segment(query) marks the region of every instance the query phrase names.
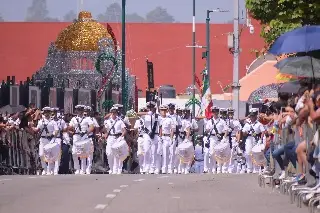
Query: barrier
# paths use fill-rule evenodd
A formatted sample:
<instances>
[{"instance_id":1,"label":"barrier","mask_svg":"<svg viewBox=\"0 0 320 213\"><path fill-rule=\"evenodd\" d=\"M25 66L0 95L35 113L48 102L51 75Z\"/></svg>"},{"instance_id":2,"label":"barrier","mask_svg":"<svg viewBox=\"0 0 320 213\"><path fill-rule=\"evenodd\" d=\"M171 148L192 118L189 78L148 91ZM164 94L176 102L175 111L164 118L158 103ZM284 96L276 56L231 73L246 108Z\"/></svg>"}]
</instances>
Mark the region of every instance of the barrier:
<instances>
[{"instance_id":1,"label":"barrier","mask_svg":"<svg viewBox=\"0 0 320 213\"><path fill-rule=\"evenodd\" d=\"M310 165L308 163L303 170L306 175L307 185L299 185L295 180L291 179L287 179L281 180L279 187L280 193L289 196L290 203L294 203L300 208L303 206L308 206L310 212L315 212L319 211L320 207L320 183L313 187L308 186L311 179L309 173L309 169ZM316 126L313 122L312 125L308 124L305 124L302 126L303 130L303 138L307 143L307 155L313 149L310 145L312 141L316 131L318 131ZM293 140L290 138L289 129L285 128L274 134L274 145L277 147L284 145ZM275 185L274 181L278 179L273 176L259 175L259 185L264 188L266 184L265 182L269 177L271 180L269 185L273 190ZM290 166L286 166L286 176L293 176L295 171L290 171ZM297 165L296 171L298 171L298 163ZM272 165L275 167L275 164Z\"/></svg>"}]
</instances>

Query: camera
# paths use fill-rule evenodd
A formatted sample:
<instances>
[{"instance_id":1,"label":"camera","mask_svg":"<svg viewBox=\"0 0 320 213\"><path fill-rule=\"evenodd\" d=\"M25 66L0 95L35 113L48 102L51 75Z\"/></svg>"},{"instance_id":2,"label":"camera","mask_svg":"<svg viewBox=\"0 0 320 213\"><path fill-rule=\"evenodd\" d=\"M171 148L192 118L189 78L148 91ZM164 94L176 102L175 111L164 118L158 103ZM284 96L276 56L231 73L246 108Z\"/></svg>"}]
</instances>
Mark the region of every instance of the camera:
<instances>
[{"instance_id":1,"label":"camera","mask_svg":"<svg viewBox=\"0 0 320 213\"><path fill-rule=\"evenodd\" d=\"M249 25L249 30L250 34L254 34L254 26L253 25Z\"/></svg>"}]
</instances>

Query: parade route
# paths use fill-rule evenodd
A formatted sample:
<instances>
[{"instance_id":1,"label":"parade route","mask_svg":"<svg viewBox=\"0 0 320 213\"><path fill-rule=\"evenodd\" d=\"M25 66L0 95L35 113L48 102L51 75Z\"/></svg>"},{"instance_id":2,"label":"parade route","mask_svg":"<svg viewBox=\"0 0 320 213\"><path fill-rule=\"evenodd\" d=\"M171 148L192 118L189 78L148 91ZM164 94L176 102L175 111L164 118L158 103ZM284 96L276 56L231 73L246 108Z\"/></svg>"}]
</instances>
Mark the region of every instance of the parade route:
<instances>
[{"instance_id":1,"label":"parade route","mask_svg":"<svg viewBox=\"0 0 320 213\"><path fill-rule=\"evenodd\" d=\"M93 213L97 212L128 213L136 212L143 213L162 213L195 212L244 213L253 212L266 213L272 212L293 213L307 211L304 209L299 209L289 203L288 197L281 195L278 191L272 192L271 188L259 188L256 175L232 175L228 174L214 175L197 175L192 174L188 175L99 175L77 176L72 175L58 176L0 176L0 213L54 213L58 212L79 213Z\"/></svg>"}]
</instances>

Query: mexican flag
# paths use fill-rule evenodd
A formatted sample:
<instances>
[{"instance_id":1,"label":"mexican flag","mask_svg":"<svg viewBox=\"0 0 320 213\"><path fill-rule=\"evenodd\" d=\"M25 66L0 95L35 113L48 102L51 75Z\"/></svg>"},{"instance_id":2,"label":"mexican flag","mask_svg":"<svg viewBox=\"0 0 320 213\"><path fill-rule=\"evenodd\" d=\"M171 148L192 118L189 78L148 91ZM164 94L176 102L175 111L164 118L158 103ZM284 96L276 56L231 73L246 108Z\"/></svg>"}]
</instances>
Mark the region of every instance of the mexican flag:
<instances>
[{"instance_id":1,"label":"mexican flag","mask_svg":"<svg viewBox=\"0 0 320 213\"><path fill-rule=\"evenodd\" d=\"M211 118L212 114L212 107L213 105L211 93L209 82L209 79L207 74L207 70L205 70L202 72L203 78L202 92L201 103L202 107L202 111L204 111L204 116L207 118Z\"/></svg>"}]
</instances>

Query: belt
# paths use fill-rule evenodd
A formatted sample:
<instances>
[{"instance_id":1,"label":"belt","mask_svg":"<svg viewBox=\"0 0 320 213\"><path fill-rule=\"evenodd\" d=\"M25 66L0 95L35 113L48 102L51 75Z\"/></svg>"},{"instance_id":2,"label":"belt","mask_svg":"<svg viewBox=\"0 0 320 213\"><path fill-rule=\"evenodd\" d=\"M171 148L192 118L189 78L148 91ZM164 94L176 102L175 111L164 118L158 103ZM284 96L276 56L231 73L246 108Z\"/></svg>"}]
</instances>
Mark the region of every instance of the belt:
<instances>
[{"instance_id":1,"label":"belt","mask_svg":"<svg viewBox=\"0 0 320 213\"><path fill-rule=\"evenodd\" d=\"M90 135L90 136L87 137L89 138L94 138L94 135Z\"/></svg>"},{"instance_id":2,"label":"belt","mask_svg":"<svg viewBox=\"0 0 320 213\"><path fill-rule=\"evenodd\" d=\"M171 134L162 134L162 136L171 136Z\"/></svg>"},{"instance_id":3,"label":"belt","mask_svg":"<svg viewBox=\"0 0 320 213\"><path fill-rule=\"evenodd\" d=\"M122 133L117 133L119 134L109 134L109 136L114 136L118 137L122 135Z\"/></svg>"},{"instance_id":4,"label":"belt","mask_svg":"<svg viewBox=\"0 0 320 213\"><path fill-rule=\"evenodd\" d=\"M198 162L204 161L204 159L193 159Z\"/></svg>"},{"instance_id":5,"label":"belt","mask_svg":"<svg viewBox=\"0 0 320 213\"><path fill-rule=\"evenodd\" d=\"M48 139L52 139L54 137L52 136L41 136L41 138Z\"/></svg>"},{"instance_id":6,"label":"belt","mask_svg":"<svg viewBox=\"0 0 320 213\"><path fill-rule=\"evenodd\" d=\"M139 135L138 137L143 137L143 135Z\"/></svg>"}]
</instances>

